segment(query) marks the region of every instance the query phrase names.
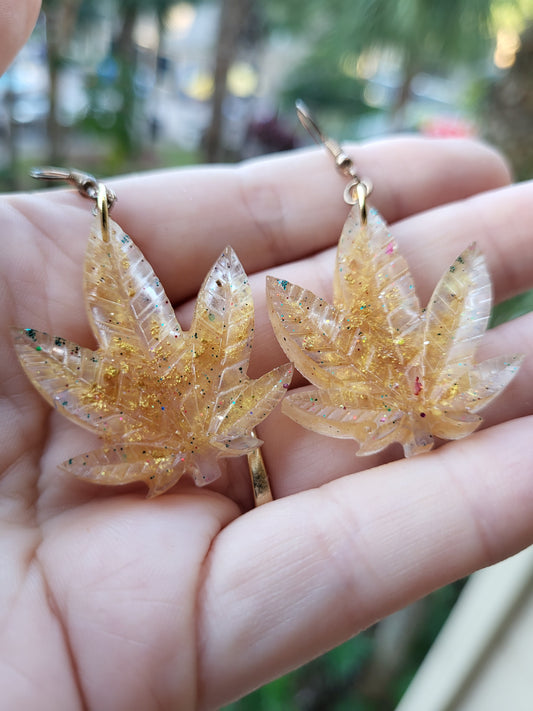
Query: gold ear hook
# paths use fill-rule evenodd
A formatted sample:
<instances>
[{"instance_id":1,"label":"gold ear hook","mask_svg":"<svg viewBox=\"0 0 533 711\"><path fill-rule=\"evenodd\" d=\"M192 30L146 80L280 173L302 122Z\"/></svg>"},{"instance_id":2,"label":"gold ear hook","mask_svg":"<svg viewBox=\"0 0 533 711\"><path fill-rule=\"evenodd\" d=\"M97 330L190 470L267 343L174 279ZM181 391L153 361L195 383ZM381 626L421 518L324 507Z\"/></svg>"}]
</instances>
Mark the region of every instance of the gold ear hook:
<instances>
[{"instance_id":1,"label":"gold ear hook","mask_svg":"<svg viewBox=\"0 0 533 711\"><path fill-rule=\"evenodd\" d=\"M297 115L301 123L318 145L323 145L330 153L334 159L336 166L342 173L348 177L356 178L356 173L355 168L351 159L343 150L339 143L333 139L325 135L312 115L308 107L302 100L298 99L295 104Z\"/></svg>"},{"instance_id":2,"label":"gold ear hook","mask_svg":"<svg viewBox=\"0 0 533 711\"><path fill-rule=\"evenodd\" d=\"M55 167L38 167L30 169L30 174L32 178L54 181L63 181L68 183L75 187L82 196L98 201L99 186L103 185L91 174L75 170ZM108 211L112 207L117 198L116 193L111 189L104 186L106 196L105 199Z\"/></svg>"},{"instance_id":3,"label":"gold ear hook","mask_svg":"<svg viewBox=\"0 0 533 711\"><path fill-rule=\"evenodd\" d=\"M31 169L30 174L33 178L67 182L76 188L82 196L95 200L97 209L101 220L102 238L104 242L109 242L109 211L113 205L117 198L115 192L100 182L90 174L75 170L53 167L41 167Z\"/></svg>"},{"instance_id":4,"label":"gold ear hook","mask_svg":"<svg viewBox=\"0 0 533 711\"><path fill-rule=\"evenodd\" d=\"M344 191L344 199L346 203L352 205L359 204L362 223L366 223L367 217L366 199L372 190L372 183L368 180L361 180L358 176L352 160L343 150L338 142L324 134L305 103L299 98L296 102L296 112L301 123L316 143L325 147L335 160L335 164L338 170L351 179Z\"/></svg>"}]
</instances>

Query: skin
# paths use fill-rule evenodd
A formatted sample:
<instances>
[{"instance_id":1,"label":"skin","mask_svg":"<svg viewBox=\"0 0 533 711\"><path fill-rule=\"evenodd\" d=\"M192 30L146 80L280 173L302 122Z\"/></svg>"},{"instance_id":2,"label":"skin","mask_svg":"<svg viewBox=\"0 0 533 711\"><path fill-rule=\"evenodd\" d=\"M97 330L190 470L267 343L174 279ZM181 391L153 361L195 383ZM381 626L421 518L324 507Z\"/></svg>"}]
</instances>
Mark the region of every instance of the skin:
<instances>
[{"instance_id":1,"label":"skin","mask_svg":"<svg viewBox=\"0 0 533 711\"><path fill-rule=\"evenodd\" d=\"M96 439L51 411L23 374L10 343L9 326L35 327L93 347L82 296L82 261L91 220L91 203L71 191L1 197L0 322L0 469L0 687L6 708L129 710L213 710L338 644L384 616L447 583L512 554L533 542L533 466L531 357L503 395L485 413L485 429L411 460L399 459L399 448L358 460L355 444L306 432L276 411L259 429L276 501L253 510L245 463L231 459L227 477L202 490L183 480L167 495L147 501L143 487L105 488L78 481L56 468L67 456L93 448ZM162 281L185 328L205 272L228 242L235 248L249 274L254 292L257 325L251 377L284 361L265 314L264 281L268 272L330 296L334 248L348 209L341 200L344 183L321 150L308 150L228 168L194 168L109 181L120 197L112 216L142 249ZM533 257L530 246L533 211L533 184L508 187L509 175L503 160L489 148L473 142L401 138L348 147L362 174L376 185L371 201L388 220L409 263L422 303L427 300L440 275L468 243L476 239L488 260L498 301L533 286ZM478 359L501 353L533 352L533 313L487 333Z\"/></svg>"},{"instance_id":2,"label":"skin","mask_svg":"<svg viewBox=\"0 0 533 711\"><path fill-rule=\"evenodd\" d=\"M23 44L29 36L33 28L39 12L41 4L40 0L0 0L0 31L1 35L0 52L0 75L4 72L12 61Z\"/></svg>"}]
</instances>

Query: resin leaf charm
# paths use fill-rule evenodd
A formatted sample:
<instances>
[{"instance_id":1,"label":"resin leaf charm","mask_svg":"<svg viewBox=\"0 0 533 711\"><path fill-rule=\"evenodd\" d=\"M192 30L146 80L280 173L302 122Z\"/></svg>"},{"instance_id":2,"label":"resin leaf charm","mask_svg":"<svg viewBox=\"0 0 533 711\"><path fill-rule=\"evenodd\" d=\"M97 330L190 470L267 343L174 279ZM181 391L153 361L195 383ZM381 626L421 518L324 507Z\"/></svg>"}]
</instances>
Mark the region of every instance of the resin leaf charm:
<instances>
[{"instance_id":1,"label":"resin leaf charm","mask_svg":"<svg viewBox=\"0 0 533 711\"><path fill-rule=\"evenodd\" d=\"M375 210L369 210L367 222L361 221L361 210L356 202L350 213L338 245L334 283L334 305L289 282L268 278L268 296L271 319L277 337L287 356L316 388L288 395L283 404L283 411L301 425L319 433L340 438L352 438L361 444L357 454L374 454L393 442L402 443L406 457L426 451L433 447L433 438L458 439L474 431L482 421L477 412L501 392L517 372L522 357L499 357L479 363L474 360L475 351L488 324L491 302L491 285L484 258L474 244L465 250L440 280L425 311L421 310L406 262L400 255L387 225Z\"/></svg>"},{"instance_id":2,"label":"resin leaf charm","mask_svg":"<svg viewBox=\"0 0 533 711\"><path fill-rule=\"evenodd\" d=\"M100 484L121 484L142 480L149 486L151 496L161 493L174 485L183 474L191 473L199 486L209 483L220 475L219 458L248 454L262 443L252 435L252 429L266 417L282 398L291 376L291 366L282 366L253 381L247 375L253 329L253 304L246 274L231 247L226 249L209 272L200 291L190 331L182 331L161 284L139 249L117 224L109 220L104 240L101 218L97 217L90 235L84 266L84 287L90 324L100 346L94 351L32 329L14 330L15 348L28 377L49 403L65 416L102 437L104 447L68 460L61 466L77 476Z\"/></svg>"}]
</instances>

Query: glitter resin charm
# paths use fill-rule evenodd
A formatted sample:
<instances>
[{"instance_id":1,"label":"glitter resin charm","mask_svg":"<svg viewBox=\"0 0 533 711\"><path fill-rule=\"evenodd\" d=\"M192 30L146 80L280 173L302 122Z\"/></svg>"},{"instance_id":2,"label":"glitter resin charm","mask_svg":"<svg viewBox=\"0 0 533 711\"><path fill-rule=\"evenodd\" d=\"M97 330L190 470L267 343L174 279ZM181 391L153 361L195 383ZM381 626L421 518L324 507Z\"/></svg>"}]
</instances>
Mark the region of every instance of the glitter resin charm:
<instances>
[{"instance_id":1,"label":"glitter resin charm","mask_svg":"<svg viewBox=\"0 0 533 711\"><path fill-rule=\"evenodd\" d=\"M360 444L357 454L372 454L395 442L402 444L406 457L432 449L434 438L458 439L474 431L483 420L477 413L497 396L517 372L522 357L500 356L477 364L474 359L475 351L487 327L491 308L491 285L484 258L474 244L460 255L438 283L426 310L421 310L412 278L387 225L376 210L363 211L356 201L345 224L338 246L333 289L334 305L289 282L269 278L267 290L271 320L280 345L297 368L315 387L289 395L283 404L283 412L308 429L333 437L352 438Z\"/></svg>"},{"instance_id":2,"label":"glitter resin charm","mask_svg":"<svg viewBox=\"0 0 533 711\"><path fill-rule=\"evenodd\" d=\"M197 485L208 484L220 475L220 458L249 454L262 444L252 431L282 399L291 377L291 365L282 366L253 381L247 375L253 331L253 306L249 281L233 249L227 247L209 272L199 293L190 331L182 331L160 282L140 250L115 222L97 216L91 232L84 265L84 286L88 316L99 347L95 351L33 329L13 329L16 352L31 382L54 408L69 419L102 437L104 447L72 458L60 465L72 474L95 483L114 485L144 480L152 496L171 488L184 473L192 474Z\"/></svg>"}]
</instances>

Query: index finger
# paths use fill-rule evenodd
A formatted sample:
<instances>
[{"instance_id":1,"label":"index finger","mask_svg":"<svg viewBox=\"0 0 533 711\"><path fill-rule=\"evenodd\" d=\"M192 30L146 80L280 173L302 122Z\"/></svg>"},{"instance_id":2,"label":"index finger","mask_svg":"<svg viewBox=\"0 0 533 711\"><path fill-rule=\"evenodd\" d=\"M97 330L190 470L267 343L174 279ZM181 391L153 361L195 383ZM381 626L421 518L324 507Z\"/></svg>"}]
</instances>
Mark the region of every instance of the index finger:
<instances>
[{"instance_id":1,"label":"index finger","mask_svg":"<svg viewBox=\"0 0 533 711\"><path fill-rule=\"evenodd\" d=\"M337 174L329 156L322 149L307 149L244 163L236 167L207 167L158 173L112 182L119 196L115 217L140 245L164 282L171 284L170 295L174 300L193 295L209 266L228 243L236 250L248 274L307 256L336 243L346 215L343 194L346 178ZM505 184L510 180L507 168L501 157L488 147L471 141L426 139L419 137L404 137L348 146L347 151L355 158L360 176L370 178L375 186L371 201L390 223L417 212ZM176 269L187 263L187 273L180 272L180 283L176 285Z\"/></svg>"},{"instance_id":2,"label":"index finger","mask_svg":"<svg viewBox=\"0 0 533 711\"><path fill-rule=\"evenodd\" d=\"M346 178L337 174L329 156L322 149L307 149L243 163L237 166L207 166L156 172L110 181L119 198L112 216L140 247L162 281L171 300L177 302L195 295L207 271L221 251L229 244L235 249L249 274L313 254L336 243L346 216L343 194ZM510 178L503 158L487 146L468 140L440 140L417 137L402 137L346 147L356 160L360 176L370 178L375 187L371 200L388 222L394 222L415 213L506 184ZM9 201L32 226L38 224L45 236L63 252L66 248L74 261L82 261L91 219L90 211L80 197L72 191L56 191L39 195L10 197ZM65 219L65 207L70 215ZM46 201L46 212L41 201Z\"/></svg>"},{"instance_id":3,"label":"index finger","mask_svg":"<svg viewBox=\"0 0 533 711\"><path fill-rule=\"evenodd\" d=\"M204 694L202 708L216 708L353 636L377 620L445 584L519 551L533 541L533 494L530 482L532 450L529 417L476 434L455 446L339 479L319 488L279 500L236 519L217 536L204 563L205 574L199 597L199 653L200 689Z\"/></svg>"},{"instance_id":4,"label":"index finger","mask_svg":"<svg viewBox=\"0 0 533 711\"><path fill-rule=\"evenodd\" d=\"M346 179L338 175L324 150L314 149L288 153L228 167L200 167L143 174L110 182L119 198L112 216L139 246L161 280L170 299L176 304L195 295L208 270L226 245L232 245L249 274L308 256L333 245L337 242L347 211L342 197ZM403 137L347 147L357 160L360 175L369 177L375 185L372 202L389 222L507 183L509 176L505 163L492 149L474 142ZM5 235L17 235L13 248L18 254L22 235L27 235L28 260L24 269L39 285L44 278L72 294L68 317L76 323L84 312L81 294L65 282L67 277L78 283L92 218L90 205L74 191L55 191L29 195L10 196L1 207Z\"/></svg>"}]
</instances>

